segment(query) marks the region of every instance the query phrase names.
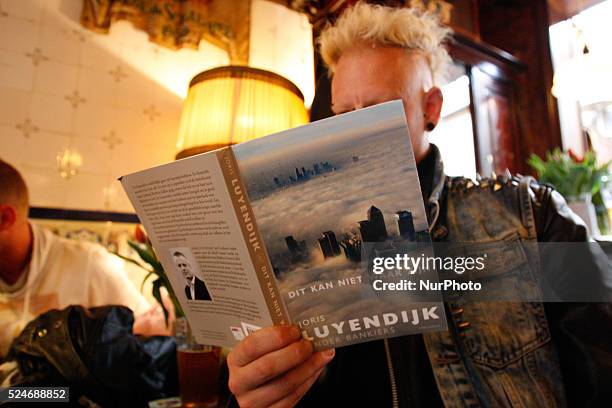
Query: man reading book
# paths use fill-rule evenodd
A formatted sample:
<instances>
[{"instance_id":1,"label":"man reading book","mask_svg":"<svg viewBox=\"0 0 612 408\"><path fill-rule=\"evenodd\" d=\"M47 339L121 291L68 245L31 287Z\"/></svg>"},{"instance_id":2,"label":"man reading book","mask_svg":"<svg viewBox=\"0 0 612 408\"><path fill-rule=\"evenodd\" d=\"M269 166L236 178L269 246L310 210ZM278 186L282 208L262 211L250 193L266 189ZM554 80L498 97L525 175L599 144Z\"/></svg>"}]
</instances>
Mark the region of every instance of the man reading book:
<instances>
[{"instance_id":1,"label":"man reading book","mask_svg":"<svg viewBox=\"0 0 612 408\"><path fill-rule=\"evenodd\" d=\"M523 406L527 407L600 406L611 402L612 352L609 342L612 319L610 304L595 303L450 302L446 304L449 331L406 336L314 353L310 343L302 339L299 330L293 326L264 328L248 336L228 355L229 387L240 406L250 407L328 406L414 407L459 406ZM500 237L517 236L522 243L551 242L587 242L588 238L584 225L568 208L563 198L553 189L526 178L512 177L490 180L495 189L459 178L445 177L439 150L428 141L428 133L438 125L443 99L438 84L449 58L443 44L450 33L430 15L423 15L411 9L396 9L359 3L347 11L321 34L321 54L332 75L332 109L337 114L396 99L403 101L432 237L436 241L505 244ZM610 293L610 275L595 248L575 274L559 270L558 279L599 278L602 291ZM514 260L504 253L486 272L495 280L497 269ZM567 254L555 253L560 259Z\"/></svg>"}]
</instances>

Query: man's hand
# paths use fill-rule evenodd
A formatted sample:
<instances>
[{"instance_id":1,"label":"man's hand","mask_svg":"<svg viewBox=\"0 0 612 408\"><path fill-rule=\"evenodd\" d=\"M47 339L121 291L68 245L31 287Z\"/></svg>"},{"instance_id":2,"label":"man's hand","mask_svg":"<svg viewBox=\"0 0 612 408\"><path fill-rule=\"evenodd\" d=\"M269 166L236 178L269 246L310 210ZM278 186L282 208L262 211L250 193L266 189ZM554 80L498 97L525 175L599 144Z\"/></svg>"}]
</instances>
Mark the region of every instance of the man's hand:
<instances>
[{"instance_id":1,"label":"man's hand","mask_svg":"<svg viewBox=\"0 0 612 408\"><path fill-rule=\"evenodd\" d=\"M335 353L333 349L315 353L311 342L301 338L301 334L298 326L275 326L261 329L251 334L234 348L228 356L227 361L229 372L229 387L241 407L272 407L276 408L293 407L309 389L321 373L326 364L332 360Z\"/></svg>"}]
</instances>

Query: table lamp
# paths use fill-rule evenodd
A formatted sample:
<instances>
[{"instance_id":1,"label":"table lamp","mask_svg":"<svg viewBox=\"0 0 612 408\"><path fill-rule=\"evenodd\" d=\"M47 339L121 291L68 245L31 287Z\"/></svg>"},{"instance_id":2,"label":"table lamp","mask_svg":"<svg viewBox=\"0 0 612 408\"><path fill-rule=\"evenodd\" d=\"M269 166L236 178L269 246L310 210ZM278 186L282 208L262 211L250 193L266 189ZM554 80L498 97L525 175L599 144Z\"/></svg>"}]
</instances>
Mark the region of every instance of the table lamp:
<instances>
[{"instance_id":1,"label":"table lamp","mask_svg":"<svg viewBox=\"0 0 612 408\"><path fill-rule=\"evenodd\" d=\"M308 122L308 116L301 91L289 80L272 72L245 66L224 66L202 72L192 79L182 113L177 144L177 159L186 157L249 140L304 124Z\"/></svg>"}]
</instances>

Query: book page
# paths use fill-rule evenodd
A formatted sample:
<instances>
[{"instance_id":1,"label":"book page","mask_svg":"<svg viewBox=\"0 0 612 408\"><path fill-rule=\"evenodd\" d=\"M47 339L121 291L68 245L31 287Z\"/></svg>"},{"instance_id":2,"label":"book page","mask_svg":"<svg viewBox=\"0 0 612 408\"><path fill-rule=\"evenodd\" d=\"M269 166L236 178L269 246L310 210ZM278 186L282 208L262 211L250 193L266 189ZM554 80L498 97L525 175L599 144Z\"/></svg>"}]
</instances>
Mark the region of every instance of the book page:
<instances>
[{"instance_id":1,"label":"book page","mask_svg":"<svg viewBox=\"0 0 612 408\"><path fill-rule=\"evenodd\" d=\"M245 233L247 227L243 216L238 217L236 209L240 209L239 196L234 189L230 192L231 181L227 164L232 157L230 149L221 149L217 151L188 158L123 177L121 181L145 228L191 326L197 341L202 344L226 346L233 346L251 332L261 327L284 322L284 316L277 303L275 310L268 293L262 290L260 273L266 273L266 258L253 259L253 235L249 238Z\"/></svg>"}]
</instances>

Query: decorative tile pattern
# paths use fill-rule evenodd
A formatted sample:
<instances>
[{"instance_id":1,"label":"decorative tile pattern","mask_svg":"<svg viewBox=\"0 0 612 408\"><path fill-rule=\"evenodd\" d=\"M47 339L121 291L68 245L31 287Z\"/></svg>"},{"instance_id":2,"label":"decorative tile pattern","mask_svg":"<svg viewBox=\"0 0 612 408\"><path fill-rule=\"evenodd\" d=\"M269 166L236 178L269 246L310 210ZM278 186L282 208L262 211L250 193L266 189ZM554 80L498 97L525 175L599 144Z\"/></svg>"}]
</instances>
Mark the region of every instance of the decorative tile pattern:
<instances>
[{"instance_id":1,"label":"decorative tile pattern","mask_svg":"<svg viewBox=\"0 0 612 408\"><path fill-rule=\"evenodd\" d=\"M153 104L152 104L143 110L143 112L149 119L152 123L157 117L159 117L161 114Z\"/></svg>"},{"instance_id":2,"label":"decorative tile pattern","mask_svg":"<svg viewBox=\"0 0 612 408\"><path fill-rule=\"evenodd\" d=\"M65 100L63 94L66 90L61 91L63 92L56 95L40 92L32 92L29 108L30 110L28 117L43 131L47 132L60 133L66 135L72 133L73 119L75 111ZM92 127L96 126L95 122L90 124ZM67 89L74 89L72 87Z\"/></svg>"},{"instance_id":3,"label":"decorative tile pattern","mask_svg":"<svg viewBox=\"0 0 612 408\"><path fill-rule=\"evenodd\" d=\"M121 67L122 66L117 65L115 68L107 72L113 77L113 78L115 82L119 83L120 82L128 77L127 73L125 73Z\"/></svg>"},{"instance_id":4,"label":"decorative tile pattern","mask_svg":"<svg viewBox=\"0 0 612 408\"><path fill-rule=\"evenodd\" d=\"M80 95L78 91L74 90L72 94L66 95L65 98L72 106L76 110L81 103L85 103L87 100Z\"/></svg>"},{"instance_id":5,"label":"decorative tile pattern","mask_svg":"<svg viewBox=\"0 0 612 408\"><path fill-rule=\"evenodd\" d=\"M110 134L102 137L102 141L106 143L109 149L112 150L118 145L122 143L124 141L119 137L117 136L115 131L111 131Z\"/></svg>"},{"instance_id":6,"label":"decorative tile pattern","mask_svg":"<svg viewBox=\"0 0 612 408\"><path fill-rule=\"evenodd\" d=\"M21 123L16 124L15 127L22 133L23 137L28 138L29 138L31 134L38 132L40 129L32 123L31 119L27 118Z\"/></svg>"},{"instance_id":7,"label":"decorative tile pattern","mask_svg":"<svg viewBox=\"0 0 612 408\"><path fill-rule=\"evenodd\" d=\"M88 39L92 38L92 37L91 33L83 30L77 29L73 29L72 28L71 33L76 39L82 43L86 42Z\"/></svg>"},{"instance_id":8,"label":"decorative tile pattern","mask_svg":"<svg viewBox=\"0 0 612 408\"><path fill-rule=\"evenodd\" d=\"M81 28L77 21L83 2L77 0L0 0L0 155L22 171L30 190L32 205L132 212L132 207L116 178L122 175L172 160L182 104L180 96L193 74L210 67L227 64L227 53L209 43L203 42L200 50L184 50L177 52L153 45L140 30L125 25L122 33L115 31L103 35ZM79 151L80 159L79 175L65 181L58 173L57 155L66 148Z\"/></svg>"},{"instance_id":9,"label":"decorative tile pattern","mask_svg":"<svg viewBox=\"0 0 612 408\"><path fill-rule=\"evenodd\" d=\"M42 62L49 61L49 57L43 54L43 53L40 48L35 48L33 52L31 53L26 53L25 55L32 60L32 65L37 66Z\"/></svg>"}]
</instances>

